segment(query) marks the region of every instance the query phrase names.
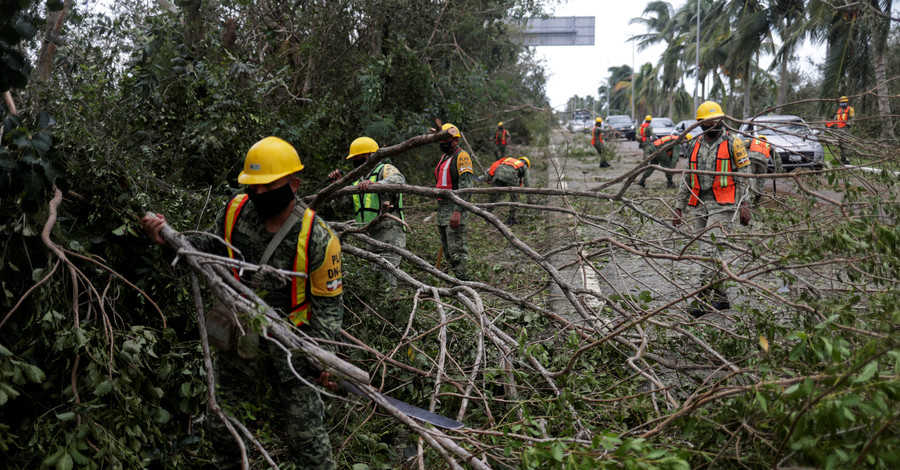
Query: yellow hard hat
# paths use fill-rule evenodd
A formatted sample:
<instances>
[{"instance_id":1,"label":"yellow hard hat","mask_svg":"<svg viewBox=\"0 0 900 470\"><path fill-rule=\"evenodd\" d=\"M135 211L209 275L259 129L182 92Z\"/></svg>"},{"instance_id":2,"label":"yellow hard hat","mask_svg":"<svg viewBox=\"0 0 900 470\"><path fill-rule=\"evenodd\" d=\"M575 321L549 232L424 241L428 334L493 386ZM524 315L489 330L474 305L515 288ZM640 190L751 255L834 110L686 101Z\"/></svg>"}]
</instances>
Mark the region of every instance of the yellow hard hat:
<instances>
[{"instance_id":1,"label":"yellow hard hat","mask_svg":"<svg viewBox=\"0 0 900 470\"><path fill-rule=\"evenodd\" d=\"M595 120L595 122L600 123L604 122L603 121L601 117L597 117Z\"/></svg>"},{"instance_id":2,"label":"yellow hard hat","mask_svg":"<svg viewBox=\"0 0 900 470\"><path fill-rule=\"evenodd\" d=\"M520 157L519 160L524 162L527 166L529 169L531 165L530 159L526 157Z\"/></svg>"},{"instance_id":3,"label":"yellow hard hat","mask_svg":"<svg viewBox=\"0 0 900 470\"><path fill-rule=\"evenodd\" d=\"M696 120L702 120L710 118L721 117L725 115L721 107L718 103L711 101L706 101L699 106L697 110L696 116Z\"/></svg>"},{"instance_id":4,"label":"yellow hard hat","mask_svg":"<svg viewBox=\"0 0 900 470\"><path fill-rule=\"evenodd\" d=\"M497 126L500 127L498 126L503 126L503 122L501 121L502 122L498 122Z\"/></svg>"},{"instance_id":5,"label":"yellow hard hat","mask_svg":"<svg viewBox=\"0 0 900 470\"><path fill-rule=\"evenodd\" d=\"M687 139L685 140L692 140L693 137L691 133L687 133L689 134L686 134L685 138Z\"/></svg>"},{"instance_id":6,"label":"yellow hard hat","mask_svg":"<svg viewBox=\"0 0 900 470\"><path fill-rule=\"evenodd\" d=\"M758 135L757 138L767 142L767 136L763 135Z\"/></svg>"},{"instance_id":7,"label":"yellow hard hat","mask_svg":"<svg viewBox=\"0 0 900 470\"><path fill-rule=\"evenodd\" d=\"M847 102L849 101L847 97L848 96L842 96L839 98L839 102Z\"/></svg>"},{"instance_id":8,"label":"yellow hard hat","mask_svg":"<svg viewBox=\"0 0 900 470\"><path fill-rule=\"evenodd\" d=\"M645 121L650 121L652 120L652 116L651 115L647 115L645 118Z\"/></svg>"},{"instance_id":9,"label":"yellow hard hat","mask_svg":"<svg viewBox=\"0 0 900 470\"><path fill-rule=\"evenodd\" d=\"M238 183L251 185L258 184L266 184L303 169L304 167L294 147L287 142L277 137L269 136L255 143L249 150L246 156L243 170L238 177Z\"/></svg>"},{"instance_id":10,"label":"yellow hard hat","mask_svg":"<svg viewBox=\"0 0 900 470\"><path fill-rule=\"evenodd\" d=\"M450 135L453 137L459 138L461 136L459 131L457 127L454 125L449 123L445 123L442 127L442 130L446 130L450 129Z\"/></svg>"},{"instance_id":11,"label":"yellow hard hat","mask_svg":"<svg viewBox=\"0 0 900 470\"><path fill-rule=\"evenodd\" d=\"M378 150L379 147L376 141L368 137L359 137L351 143L348 157L345 159L350 159L358 155L372 153Z\"/></svg>"}]
</instances>

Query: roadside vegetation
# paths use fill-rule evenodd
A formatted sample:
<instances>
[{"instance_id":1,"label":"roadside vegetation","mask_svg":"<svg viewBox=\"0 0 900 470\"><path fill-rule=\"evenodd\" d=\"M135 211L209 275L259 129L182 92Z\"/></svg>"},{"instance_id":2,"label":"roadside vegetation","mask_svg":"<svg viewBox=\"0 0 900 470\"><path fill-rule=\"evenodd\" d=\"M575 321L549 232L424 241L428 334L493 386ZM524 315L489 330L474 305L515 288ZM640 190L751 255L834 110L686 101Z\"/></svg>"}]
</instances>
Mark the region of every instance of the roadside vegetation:
<instances>
[{"instance_id":1,"label":"roadside vegetation","mask_svg":"<svg viewBox=\"0 0 900 470\"><path fill-rule=\"evenodd\" d=\"M853 9L821 2L793 2L801 11L789 23L830 39L849 37L883 59L888 80L864 81L853 63L818 77L799 77L786 59L784 92L755 68L746 88L723 82L704 94L740 102L749 88L753 110L780 104L801 115L829 115L835 90L854 97L859 123L849 135L821 137L851 149L856 166L778 175L779 192L754 208L754 225L728 240L729 274L722 280L737 300L733 311L696 320L686 314L695 270L713 261L698 256L692 234L671 228L671 193L636 192L632 184L642 170L623 142L614 143L622 178L612 183L583 173L557 177L556 167L597 165L587 134L562 135L544 97L544 71L511 36L515 21L537 13L554 2L522 0L468 0L443 3L357 0L343 2L121 1L109 6L69 1L18 1L0 8L0 119L0 236L0 463L5 468L204 468L212 454L205 426L207 385L188 271L144 238L136 220L147 211L162 212L176 230L203 230L231 194L247 148L262 136L277 135L295 144L306 167L303 192L318 186L328 172L343 165L350 140L366 134L386 147L428 133L436 118L459 125L481 167L490 166L494 124L501 119L516 138L514 152L531 158L534 189L522 189L518 226L504 226L505 197L492 215L480 211L491 188L474 188L470 236L473 283L460 283L433 268L439 245L434 224L433 169L438 147L421 146L393 159L411 185L405 198L409 242L402 268L415 281L387 294L361 255L345 254L345 335L341 358L369 372L372 385L398 399L466 423L462 431L444 431L461 450L431 444L365 399L326 399L332 444L340 467L357 470L401 468L895 468L900 457L900 313L897 148L880 96L895 106L900 69L896 25L877 12L891 12L890 1ZM666 78L654 94L618 68L607 82L610 95L635 87L644 109L684 116L685 91ZM228 411L250 428L275 462L287 449L279 410L248 404ZM365 247L364 234L350 233L347 214L323 208L348 250ZM701 8L726 7L712 38L721 38L734 16L751 14L733 2L702 2ZM745 63L705 43L704 72ZM691 19L678 17L684 30L665 38L671 45L689 37ZM861 33L887 22L883 43ZM673 75L683 77L691 57L686 49ZM660 71L650 64L642 83L653 83ZM663 2L650 2L648 12L663 15ZM252 468L268 467L254 452ZM261 398L273 392L259 383Z\"/></svg>"}]
</instances>

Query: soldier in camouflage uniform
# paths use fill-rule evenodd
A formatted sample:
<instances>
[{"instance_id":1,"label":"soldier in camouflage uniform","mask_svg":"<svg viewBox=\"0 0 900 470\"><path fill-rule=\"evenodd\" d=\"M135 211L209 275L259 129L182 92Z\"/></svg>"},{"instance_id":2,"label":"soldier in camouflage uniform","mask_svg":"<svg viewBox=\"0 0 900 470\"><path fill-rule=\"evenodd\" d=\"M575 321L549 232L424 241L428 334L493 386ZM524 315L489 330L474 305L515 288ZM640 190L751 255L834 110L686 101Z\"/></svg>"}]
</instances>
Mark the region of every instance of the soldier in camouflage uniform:
<instances>
[{"instance_id":1,"label":"soldier in camouflage uniform","mask_svg":"<svg viewBox=\"0 0 900 470\"><path fill-rule=\"evenodd\" d=\"M469 213L459 206L449 200L438 199L437 223L443 250L450 264L450 272L462 280L469 280L466 265L470 257L467 245L467 231L466 227ZM442 126L442 130L450 130L452 137L439 143L443 154L435 170L436 188L452 190L474 187L473 167L470 155L459 147L460 132L454 125L447 123ZM470 201L470 195L462 196L465 201Z\"/></svg>"},{"instance_id":2,"label":"soldier in camouflage uniform","mask_svg":"<svg viewBox=\"0 0 900 470\"><path fill-rule=\"evenodd\" d=\"M282 313L309 336L338 342L343 315L340 243L321 218L294 197L301 183L296 174L303 166L294 148L282 139L269 137L256 143L247 154L243 171L237 180L248 185L248 193L236 196L218 213L215 224L209 232L231 243L237 250L227 248L214 238L197 235L188 238L198 250L253 262L260 260L270 243L283 226L290 227L265 264L281 269L307 273L308 278L297 277L287 281L273 276L234 272L235 277L261 294L268 305ZM299 469L336 469L324 420L324 407L318 393L293 375L282 350L270 342L263 342L253 358L245 358L232 352L217 351L214 360L218 402L233 415L245 401L256 403L272 389L277 400L272 403L285 418L286 442L290 449L285 458ZM208 418L218 468L241 468L238 447L220 419L210 411ZM303 359L294 355L293 366L300 374L317 376L316 382L333 390L337 388L326 373L313 372ZM146 217L140 221L151 240L166 246L159 233L165 218L158 213L156 218Z\"/></svg>"},{"instance_id":3,"label":"soldier in camouflage uniform","mask_svg":"<svg viewBox=\"0 0 900 470\"><path fill-rule=\"evenodd\" d=\"M404 221L402 194L382 195L364 192L373 184L405 184L405 176L391 163L382 162L367 175L354 183L362 194L352 196L357 224L367 224L378 216L383 202L389 204L388 213ZM369 229L369 235L377 241L406 249L406 229L403 224L393 218L383 218L377 224ZM360 137L352 142L347 159L351 159L355 169L364 164L372 153L378 150L378 143L369 137ZM399 266L401 259L400 255L391 251L379 249L369 245L368 250L385 258L395 266ZM397 278L376 264L372 268L381 275L393 289L397 286ZM329 175L330 180L338 180L341 175L340 170L334 170Z\"/></svg>"},{"instance_id":4,"label":"soldier in camouflage uniform","mask_svg":"<svg viewBox=\"0 0 900 470\"><path fill-rule=\"evenodd\" d=\"M681 149L681 144L676 142L679 136L671 135L667 135L648 143L645 148L645 158L656 153L656 154L648 164L657 164L665 168L674 169L680 157ZM648 168L643 174L637 185L645 188L645 182L654 171L654 168ZM666 172L667 188L674 188L673 178L673 174ZM668 149L663 152L656 152L668 144ZM691 134L686 135L687 140L691 140Z\"/></svg>"},{"instance_id":5,"label":"soldier in camouflage uniform","mask_svg":"<svg viewBox=\"0 0 900 470\"><path fill-rule=\"evenodd\" d=\"M750 217L746 179L741 177L704 175L688 173L682 181L676 203L673 225L677 227L682 223L682 211L691 205L695 231L704 233L700 246L702 255L713 259L717 268L704 269L699 285L706 285L721 275L717 264L723 258L710 236L715 236L716 242L727 240L725 235L733 229L734 212L738 212L741 225L749 225ZM721 119L725 115L718 104L709 101L702 104L696 113L704 133L692 141L688 165L691 170L729 173L734 172L748 174L751 170L750 161L742 141L724 130ZM700 294L698 304L688 312L696 318L710 312L709 305L716 311L731 308L725 290L720 286L716 285Z\"/></svg>"},{"instance_id":6,"label":"soldier in camouflage uniform","mask_svg":"<svg viewBox=\"0 0 900 470\"><path fill-rule=\"evenodd\" d=\"M756 175L763 175L768 173L768 165L770 158L775 168L775 173L783 173L783 168L781 159L774 148L769 145L765 135L751 138L748 153L753 169L752 173ZM750 186L751 190L754 194L754 203L758 202L764 192L765 178L756 178L754 182Z\"/></svg>"},{"instance_id":7,"label":"soldier in camouflage uniform","mask_svg":"<svg viewBox=\"0 0 900 470\"><path fill-rule=\"evenodd\" d=\"M526 157L522 157L518 159L510 158L503 158L495 162L488 171L487 180L493 187L530 187L529 178L530 160ZM507 221L507 225L513 225L517 223L515 218L516 206L510 206ZM492 193L489 199L489 203L495 203L501 198L501 193ZM518 202L519 198L519 194L515 192L509 192L510 202ZM532 201L529 194L528 199L529 205ZM488 210L492 213L494 208L490 207Z\"/></svg>"}]
</instances>

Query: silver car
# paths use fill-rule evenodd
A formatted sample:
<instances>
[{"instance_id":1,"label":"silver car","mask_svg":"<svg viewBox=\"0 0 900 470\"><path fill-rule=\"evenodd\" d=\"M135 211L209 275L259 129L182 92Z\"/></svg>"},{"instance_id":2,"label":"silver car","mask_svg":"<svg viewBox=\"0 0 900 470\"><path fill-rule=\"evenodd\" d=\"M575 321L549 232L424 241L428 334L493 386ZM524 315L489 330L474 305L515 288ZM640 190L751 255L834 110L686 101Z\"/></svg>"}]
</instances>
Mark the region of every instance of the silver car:
<instances>
[{"instance_id":1,"label":"silver car","mask_svg":"<svg viewBox=\"0 0 900 470\"><path fill-rule=\"evenodd\" d=\"M793 115L768 115L755 118L749 122L742 124L739 130L742 137L749 139L758 136L765 136L768 142L776 151L781 158L783 167L787 171L797 168L803 168L822 169L824 162L824 150L818 139L819 130L813 129L800 117ZM774 166L770 160L769 167L771 172Z\"/></svg>"},{"instance_id":2,"label":"silver car","mask_svg":"<svg viewBox=\"0 0 900 470\"><path fill-rule=\"evenodd\" d=\"M666 117L655 117L651 119L650 126L653 130L654 134L658 139L664 136L674 134L675 123L670 118Z\"/></svg>"}]
</instances>

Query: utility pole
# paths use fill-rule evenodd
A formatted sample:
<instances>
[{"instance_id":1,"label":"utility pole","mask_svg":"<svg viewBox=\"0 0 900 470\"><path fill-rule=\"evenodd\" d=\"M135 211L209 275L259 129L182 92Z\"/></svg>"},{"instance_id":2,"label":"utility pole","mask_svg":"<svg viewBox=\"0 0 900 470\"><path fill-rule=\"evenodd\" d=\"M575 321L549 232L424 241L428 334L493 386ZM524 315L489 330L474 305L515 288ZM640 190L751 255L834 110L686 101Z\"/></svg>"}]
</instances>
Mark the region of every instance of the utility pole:
<instances>
[{"instance_id":1,"label":"utility pole","mask_svg":"<svg viewBox=\"0 0 900 470\"><path fill-rule=\"evenodd\" d=\"M697 78L695 82L694 97L694 107L695 111L699 106L698 97L698 89L700 78L699 58L700 44L700 4L701 0L697 0L697 16L696 49L696 66Z\"/></svg>"},{"instance_id":2,"label":"utility pole","mask_svg":"<svg viewBox=\"0 0 900 470\"><path fill-rule=\"evenodd\" d=\"M632 36L631 40L633 48L632 52L632 65L631 88L631 111L632 119L635 120L634 96L635 92L635 46L634 39Z\"/></svg>"}]
</instances>

